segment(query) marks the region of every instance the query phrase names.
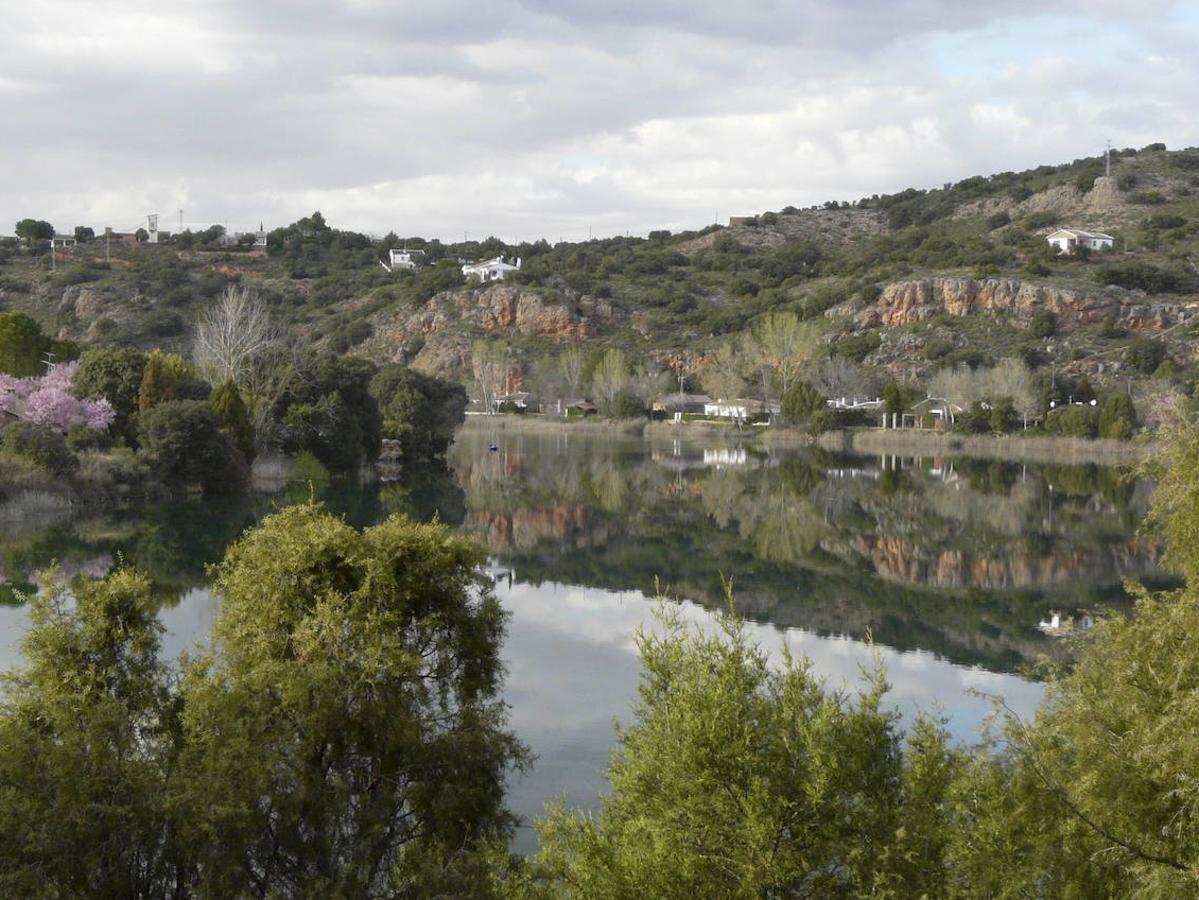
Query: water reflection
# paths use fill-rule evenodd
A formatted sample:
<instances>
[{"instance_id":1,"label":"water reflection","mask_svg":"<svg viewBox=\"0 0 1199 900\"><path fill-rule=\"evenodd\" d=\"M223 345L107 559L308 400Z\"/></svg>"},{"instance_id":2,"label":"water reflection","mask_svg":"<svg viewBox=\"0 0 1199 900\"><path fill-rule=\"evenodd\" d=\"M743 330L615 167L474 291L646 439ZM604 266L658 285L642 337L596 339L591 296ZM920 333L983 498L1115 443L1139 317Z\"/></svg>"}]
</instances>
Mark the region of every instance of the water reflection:
<instances>
[{"instance_id":1,"label":"water reflection","mask_svg":"<svg viewBox=\"0 0 1199 900\"><path fill-rule=\"evenodd\" d=\"M853 684L876 651L886 666L901 711L940 709L960 736L972 737L988 711L987 703L965 689L1002 693L1016 710L1032 711L1040 687L1013 673L1043 655L1062 654L1063 644L1036 627L1052 614L1127 603L1120 584L1126 576L1164 584L1156 546L1135 531L1147 507L1150 486L1098 467L1039 467L965 460L856 459L811 452L770 453L746 447L707 447L634 439L466 434L453 447L449 466L411 471L400 482L354 479L286 485L224 504L194 502L1 522L0 605L1 663L10 663L26 612L11 603L13 589L34 590L41 570L57 559L62 577L102 574L121 559L149 573L163 601L166 652L173 655L207 634L219 603L205 588L205 570L244 529L282 505L316 497L357 527L394 513L449 522L484 541L501 573L496 590L513 616L505 651L513 726L540 758L528 779L513 786L513 809L531 818L553 796L587 806L600 788L612 741L611 720L626 716L637 685L633 630L650 622L656 585L689 602L685 614L700 622L724 602L724 579L732 580L739 609L754 622L762 645L776 650L784 637L834 684ZM531 849L532 835L524 832L517 847Z\"/></svg>"},{"instance_id":2,"label":"water reflection","mask_svg":"<svg viewBox=\"0 0 1199 900\"><path fill-rule=\"evenodd\" d=\"M712 607L723 602L723 578L734 581L739 606L748 616L774 625L876 640L900 650L926 649L955 662L1009 672L1056 648L1035 626L1051 607L1073 609L1126 604L1121 582L1127 577L1163 582L1156 544L1136 535L1147 506L1150 486L1100 467L1040 467L968 460L850 459L814 452L769 454L746 448L701 448L674 441L658 446L557 436L500 436L495 452L488 447L495 438L466 435L455 446L452 462L467 497L466 527L530 583L557 582L652 593L659 580L678 595Z\"/></svg>"}]
</instances>

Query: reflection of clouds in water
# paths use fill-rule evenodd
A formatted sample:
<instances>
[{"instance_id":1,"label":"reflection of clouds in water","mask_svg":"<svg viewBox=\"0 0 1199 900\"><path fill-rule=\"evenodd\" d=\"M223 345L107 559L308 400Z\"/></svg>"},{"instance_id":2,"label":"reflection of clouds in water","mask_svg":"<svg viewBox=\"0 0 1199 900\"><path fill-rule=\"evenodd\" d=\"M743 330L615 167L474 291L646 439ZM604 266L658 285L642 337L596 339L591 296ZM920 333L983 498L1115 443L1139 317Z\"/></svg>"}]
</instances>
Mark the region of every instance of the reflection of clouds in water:
<instances>
[{"instance_id":1,"label":"reflection of clouds in water","mask_svg":"<svg viewBox=\"0 0 1199 900\"><path fill-rule=\"evenodd\" d=\"M1025 715L1034 711L1042 692L1041 686L1017 676L955 665L924 651L902 652L845 637L824 637L794 628L782 632L770 625L746 623L755 640L778 661L785 640L794 654L810 658L814 673L827 681L829 688L852 690L862 684L862 668L870 668L877 654L892 686L891 696L894 706L907 715L917 710L967 713L972 722L980 722L990 710L986 700L967 694L969 690L1003 695L1016 710ZM526 673L544 676L550 672L558 673L588 662L572 652L582 648L636 669L637 662L634 635L639 626L653 627L654 601L636 592L614 592L557 585L518 584L499 591L506 607L514 612L505 656L509 661L511 690ZM712 612L686 602L680 607L684 620L705 628L713 627ZM535 630L542 643L525 647L521 637L527 629ZM969 740L972 731L954 722L954 733ZM573 654L563 659L564 650L550 642L566 642ZM529 653L516 654L517 642Z\"/></svg>"},{"instance_id":2,"label":"reflection of clouds in water","mask_svg":"<svg viewBox=\"0 0 1199 900\"><path fill-rule=\"evenodd\" d=\"M532 772L510 790L513 809L528 820L540 814L547 800L562 799L572 806L590 806L605 785L602 775L613 743L612 720L629 723L640 671L634 637L638 627L653 627L655 601L636 592L617 592L547 583L498 585L497 593L512 616L503 653L508 669L505 695L511 706L511 724L538 757ZM892 686L890 702L905 718L921 711L949 716L951 730L960 740L973 741L992 710L985 699L966 693L971 690L1001 695L1022 715L1031 715L1042 694L1041 686L1018 677L953 665L928 652L901 652L842 637L822 637L795 628L782 633L770 625L747 623L753 638L777 660L785 639L794 654L808 656L817 676L826 679L829 688L851 690L862 683L861 668L871 666L876 653ZM706 629L715 627L712 612L686 602L679 607L684 620ZM531 832L522 829L515 847L522 852L536 846Z\"/></svg>"},{"instance_id":3,"label":"reflection of clouds in water","mask_svg":"<svg viewBox=\"0 0 1199 900\"><path fill-rule=\"evenodd\" d=\"M634 637L639 627L654 627L654 601L637 592L621 592L555 584L515 584L510 588L501 583L496 592L512 616L502 653L508 670L504 696L511 707L511 725L537 756L533 771L511 786L510 804L526 821L540 815L547 800L562 799L570 806L589 806L606 786L603 776L613 744L612 721L629 722L640 673ZM830 688L851 690L861 684L861 667L869 667L876 653L892 685L891 704L906 717L918 711L938 712L950 718L950 728L961 740L972 741L991 710L987 701L967 693L968 689L1001 695L1022 715L1030 715L1041 697L1041 686L1017 677L953 665L927 652L900 652L844 637L823 637L796 629L781 632L771 625L747 623L753 638L777 660L785 639L794 654L809 657L816 675L825 679ZM176 606L162 610L164 659L175 660L181 652L208 638L220 601L205 588L187 592ZM28 620L25 608L0 608L0 664L18 663L18 642ZM679 608L684 620L706 629L715 627L711 611L685 602ZM535 848L532 830L521 828L515 847L523 853Z\"/></svg>"}]
</instances>

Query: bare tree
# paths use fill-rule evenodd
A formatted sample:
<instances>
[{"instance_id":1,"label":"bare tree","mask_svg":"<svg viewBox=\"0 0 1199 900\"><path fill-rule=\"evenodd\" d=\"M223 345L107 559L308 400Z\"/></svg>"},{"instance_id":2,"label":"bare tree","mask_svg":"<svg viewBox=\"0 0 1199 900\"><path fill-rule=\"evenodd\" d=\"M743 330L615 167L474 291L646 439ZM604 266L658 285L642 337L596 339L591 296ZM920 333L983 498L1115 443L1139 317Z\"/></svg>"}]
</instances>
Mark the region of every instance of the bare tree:
<instances>
[{"instance_id":1,"label":"bare tree","mask_svg":"<svg viewBox=\"0 0 1199 900\"><path fill-rule=\"evenodd\" d=\"M742 361L732 343L726 342L719 346L705 365L701 376L704 389L716 400L731 400L741 396L745 388L745 380L741 373Z\"/></svg>"},{"instance_id":2,"label":"bare tree","mask_svg":"<svg viewBox=\"0 0 1199 900\"><path fill-rule=\"evenodd\" d=\"M937 372L932 379L929 386L930 393L934 398L946 401L962 409L968 408L974 401L984 399L984 379L967 367L943 369Z\"/></svg>"},{"instance_id":3,"label":"bare tree","mask_svg":"<svg viewBox=\"0 0 1199 900\"><path fill-rule=\"evenodd\" d=\"M205 310L197 324L193 346L194 362L212 383L217 384L233 379L241 388L245 386L247 372L257 359L280 344L280 334L271 321L265 305L257 295L242 285L229 285L216 304Z\"/></svg>"},{"instance_id":4,"label":"bare tree","mask_svg":"<svg viewBox=\"0 0 1199 900\"><path fill-rule=\"evenodd\" d=\"M559 358L559 366L562 379L573 396L578 396L580 389L584 364L584 353L577 347L573 347L564 351Z\"/></svg>"},{"instance_id":5,"label":"bare tree","mask_svg":"<svg viewBox=\"0 0 1199 900\"><path fill-rule=\"evenodd\" d=\"M283 340L279 345L268 349L255 357L244 369L241 389L255 432L255 442L259 450L267 450L275 446L281 425L275 414L277 404L304 376L305 360L312 357L305 345Z\"/></svg>"},{"instance_id":6,"label":"bare tree","mask_svg":"<svg viewBox=\"0 0 1199 900\"><path fill-rule=\"evenodd\" d=\"M1003 360L985 374L986 393L993 402L1006 398L1011 400L1015 409L1022 417L1026 429L1029 416L1037 413L1039 405L1033 386L1032 374L1027 365L1020 359L1009 358Z\"/></svg>"},{"instance_id":7,"label":"bare tree","mask_svg":"<svg viewBox=\"0 0 1199 900\"><path fill-rule=\"evenodd\" d=\"M471 352L472 369L480 402L488 414L495 413L498 400L506 391L511 368L511 351L506 343L478 340L472 345Z\"/></svg>"},{"instance_id":8,"label":"bare tree","mask_svg":"<svg viewBox=\"0 0 1199 900\"><path fill-rule=\"evenodd\" d=\"M864 399L876 390L875 379L866 369L852 360L839 356L832 356L823 360L811 370L810 377L811 383L821 395L827 398L844 398Z\"/></svg>"}]
</instances>

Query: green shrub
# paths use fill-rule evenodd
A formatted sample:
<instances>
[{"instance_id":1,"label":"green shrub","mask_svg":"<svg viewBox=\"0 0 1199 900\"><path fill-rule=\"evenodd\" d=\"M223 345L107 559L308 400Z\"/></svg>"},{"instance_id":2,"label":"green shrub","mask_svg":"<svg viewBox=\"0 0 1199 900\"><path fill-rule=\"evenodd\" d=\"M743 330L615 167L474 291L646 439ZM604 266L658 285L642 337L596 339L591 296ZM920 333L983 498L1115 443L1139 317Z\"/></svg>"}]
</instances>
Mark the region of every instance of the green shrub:
<instances>
[{"instance_id":1,"label":"green shrub","mask_svg":"<svg viewBox=\"0 0 1199 900\"><path fill-rule=\"evenodd\" d=\"M1005 434L1016 430L1020 425L1021 421L1010 398L1004 397L993 402L990 410L989 425L991 431L1000 434Z\"/></svg>"},{"instance_id":2,"label":"green shrub","mask_svg":"<svg viewBox=\"0 0 1199 900\"><path fill-rule=\"evenodd\" d=\"M862 334L843 337L837 340L833 345L833 350L837 355L860 362L870 353L877 349L882 343L881 335L876 331L869 331Z\"/></svg>"},{"instance_id":3,"label":"green shrub","mask_svg":"<svg viewBox=\"0 0 1199 900\"><path fill-rule=\"evenodd\" d=\"M988 230L994 230L1008 224L1012 221L1010 214L1006 211L1000 211L990 216L985 220Z\"/></svg>"},{"instance_id":4,"label":"green shrub","mask_svg":"<svg viewBox=\"0 0 1199 900\"><path fill-rule=\"evenodd\" d=\"M139 416L139 438L141 446L152 461L155 474L166 483L181 486L200 485L206 493L228 492L239 488L243 482L245 473L237 464L234 445L222 429L218 414L206 401L176 400L159 404Z\"/></svg>"},{"instance_id":5,"label":"green shrub","mask_svg":"<svg viewBox=\"0 0 1199 900\"><path fill-rule=\"evenodd\" d=\"M1124 352L1124 361L1140 372L1147 375L1153 374L1166 357L1166 347L1159 341L1148 337L1140 336L1129 343Z\"/></svg>"},{"instance_id":6,"label":"green shrub","mask_svg":"<svg viewBox=\"0 0 1199 900\"><path fill-rule=\"evenodd\" d=\"M24 459L51 475L60 478L66 478L74 474L79 466L79 460L71 451L63 435L47 427L25 422L12 422L0 432L0 444L5 452Z\"/></svg>"},{"instance_id":7,"label":"green shrub","mask_svg":"<svg viewBox=\"0 0 1199 900\"><path fill-rule=\"evenodd\" d=\"M630 391L621 389L606 406L604 412L609 418L620 419L642 418L647 416L648 412L646 405L642 400Z\"/></svg>"},{"instance_id":8,"label":"green shrub","mask_svg":"<svg viewBox=\"0 0 1199 900\"><path fill-rule=\"evenodd\" d=\"M77 424L69 427L66 437L67 444L71 450L76 452L88 450L104 450L110 448L113 443L113 438L107 429L99 429Z\"/></svg>"},{"instance_id":9,"label":"green shrub","mask_svg":"<svg viewBox=\"0 0 1199 900\"><path fill-rule=\"evenodd\" d=\"M782 398L781 411L784 422L792 423L809 419L814 414L828 407L825 399L808 381L800 381L788 389Z\"/></svg>"},{"instance_id":10,"label":"green shrub","mask_svg":"<svg viewBox=\"0 0 1199 900\"><path fill-rule=\"evenodd\" d=\"M1035 312L1031 318L1026 332L1031 338L1042 339L1053 336L1057 330L1057 323L1055 315L1050 310L1042 309Z\"/></svg>"},{"instance_id":11,"label":"green shrub","mask_svg":"<svg viewBox=\"0 0 1199 900\"><path fill-rule=\"evenodd\" d=\"M1133 430L1139 423L1134 403L1127 392L1118 390L1107 394L1102 400L1099 406L1098 428L1100 436L1125 439L1131 436Z\"/></svg>"},{"instance_id":12,"label":"green shrub","mask_svg":"<svg viewBox=\"0 0 1199 900\"><path fill-rule=\"evenodd\" d=\"M1044 422L1044 431L1054 435L1093 438L1098 435L1099 425L1099 413L1094 406L1073 404L1053 409L1046 415Z\"/></svg>"},{"instance_id":13,"label":"green shrub","mask_svg":"<svg viewBox=\"0 0 1199 900\"><path fill-rule=\"evenodd\" d=\"M1060 218L1057 213L1050 211L1041 211L1028 214L1024 219L1024 226L1030 230L1034 230L1053 226L1059 223Z\"/></svg>"}]
</instances>

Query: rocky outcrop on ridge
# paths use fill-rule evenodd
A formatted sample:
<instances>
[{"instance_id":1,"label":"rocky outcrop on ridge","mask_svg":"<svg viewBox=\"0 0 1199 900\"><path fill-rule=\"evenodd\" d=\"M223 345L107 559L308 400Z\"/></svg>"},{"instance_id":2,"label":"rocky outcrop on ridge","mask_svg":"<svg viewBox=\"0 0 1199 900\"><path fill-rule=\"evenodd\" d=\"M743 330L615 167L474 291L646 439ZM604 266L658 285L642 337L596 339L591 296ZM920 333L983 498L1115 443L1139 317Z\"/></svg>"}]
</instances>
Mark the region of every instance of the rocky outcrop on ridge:
<instances>
[{"instance_id":1,"label":"rocky outcrop on ridge","mask_svg":"<svg viewBox=\"0 0 1199 900\"><path fill-rule=\"evenodd\" d=\"M1159 331L1190 319L1199 314L1199 301L1151 303L1146 295L1109 287L1078 289L1015 279L992 278L979 280L969 277L946 276L923 278L892 283L884 289L877 302L857 315L857 325L866 328L894 328L913 324L938 315L963 316L1002 312L1026 319L1039 310L1051 311L1063 327L1097 326L1114 316L1126 328L1136 331Z\"/></svg>"},{"instance_id":2,"label":"rocky outcrop on ridge","mask_svg":"<svg viewBox=\"0 0 1199 900\"><path fill-rule=\"evenodd\" d=\"M517 335L544 338L564 344L576 344L592 338L621 318L619 311L604 301L586 296L574 297L523 286L496 285L485 289L466 288L439 293L419 308L386 309L369 317L373 334L353 351L378 363L397 362L411 363L432 374L458 379L470 376L470 344L481 336L511 337Z\"/></svg>"}]
</instances>

